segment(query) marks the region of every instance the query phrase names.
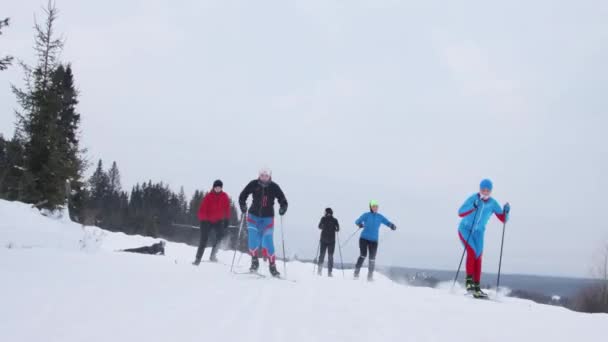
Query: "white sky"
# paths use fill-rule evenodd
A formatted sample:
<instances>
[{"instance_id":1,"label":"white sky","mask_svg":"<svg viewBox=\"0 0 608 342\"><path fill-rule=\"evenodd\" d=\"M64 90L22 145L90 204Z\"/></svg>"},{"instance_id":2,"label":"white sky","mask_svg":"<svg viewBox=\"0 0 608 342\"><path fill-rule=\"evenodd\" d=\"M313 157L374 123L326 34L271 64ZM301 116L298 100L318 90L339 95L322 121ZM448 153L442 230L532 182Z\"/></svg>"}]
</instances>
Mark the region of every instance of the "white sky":
<instances>
[{"instance_id":1,"label":"white sky","mask_svg":"<svg viewBox=\"0 0 608 342\"><path fill-rule=\"evenodd\" d=\"M317 224L326 206L332 206L343 227L343 239L355 229L353 223L372 198L380 201L382 212L399 226L398 232L382 232L378 263L454 270L462 251L456 235L458 206L477 189L480 178L489 177L495 181L495 199L512 202L512 220L508 226L503 267L505 272L589 276L593 253L608 237L605 208L608 117L608 3L604 1L436 1L245 1L90 1L57 0L60 13L57 29L67 38L63 59L72 63L81 96L83 143L91 160L118 161L125 187L146 179L169 182L176 191L182 184L188 192L209 187L215 178L223 178L227 191L235 197L261 166L269 166L288 197L291 206L284 223L288 252L311 258L316 250ZM5 1L0 17L11 16L12 23L0 38L0 54L9 53L30 63L33 59L33 15L46 0ZM0 74L0 133L12 137L15 102L8 85L21 83L21 71L15 67ZM501 225L493 218L486 234L485 270L497 269ZM351 263L358 253L354 241L343 252Z\"/></svg>"}]
</instances>

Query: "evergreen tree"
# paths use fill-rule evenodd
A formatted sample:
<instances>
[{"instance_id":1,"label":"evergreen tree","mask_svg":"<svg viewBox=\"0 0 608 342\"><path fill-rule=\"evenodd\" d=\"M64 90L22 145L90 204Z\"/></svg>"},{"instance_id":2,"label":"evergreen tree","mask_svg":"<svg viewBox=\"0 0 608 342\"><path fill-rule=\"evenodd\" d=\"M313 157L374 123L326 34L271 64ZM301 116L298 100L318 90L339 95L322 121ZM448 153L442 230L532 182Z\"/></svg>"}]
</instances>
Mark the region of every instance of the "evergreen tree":
<instances>
[{"instance_id":1,"label":"evergreen tree","mask_svg":"<svg viewBox=\"0 0 608 342\"><path fill-rule=\"evenodd\" d=\"M110 188L110 181L108 176L103 168L103 162L100 158L96 170L91 177L89 181L89 185L91 190L91 200L95 203L97 207L101 207L105 198L109 192Z\"/></svg>"},{"instance_id":2,"label":"evergreen tree","mask_svg":"<svg viewBox=\"0 0 608 342\"><path fill-rule=\"evenodd\" d=\"M0 198L8 199L12 201L17 200L23 200L25 193L32 191L33 185L33 177L24 166L25 161L24 156L24 148L23 143L16 133L12 140L4 140L3 156L3 160L0 164Z\"/></svg>"},{"instance_id":3,"label":"evergreen tree","mask_svg":"<svg viewBox=\"0 0 608 342\"><path fill-rule=\"evenodd\" d=\"M2 134L0 134L0 195L3 191L3 184L4 180L8 174L9 169L10 167L8 163L7 153L8 151L8 141L5 140Z\"/></svg>"},{"instance_id":4,"label":"evergreen tree","mask_svg":"<svg viewBox=\"0 0 608 342\"><path fill-rule=\"evenodd\" d=\"M112 165L112 166L108 172L109 184L109 191L113 193L120 193L122 189L121 184L120 173L116 162L114 161Z\"/></svg>"},{"instance_id":5,"label":"evergreen tree","mask_svg":"<svg viewBox=\"0 0 608 342\"><path fill-rule=\"evenodd\" d=\"M7 69L11 64L14 57L10 56L3 56L5 57L0 56L0 71ZM0 20L0 35L2 35L2 28L5 27L9 26L9 18L4 18L6 19Z\"/></svg>"},{"instance_id":6,"label":"evergreen tree","mask_svg":"<svg viewBox=\"0 0 608 342\"><path fill-rule=\"evenodd\" d=\"M179 216L177 222L180 223L187 223L188 221L188 201L186 198L186 191L185 193L184 188L183 186L179 188L179 195L177 195L177 197L179 204Z\"/></svg>"},{"instance_id":7,"label":"evergreen tree","mask_svg":"<svg viewBox=\"0 0 608 342\"><path fill-rule=\"evenodd\" d=\"M101 226L105 223L104 217L104 209L106 208L105 201L108 197L109 193L109 178L103 168L103 163L101 159L98 162L96 170L90 178L88 182L88 188L89 186L87 205L86 222L89 224L93 224Z\"/></svg>"},{"instance_id":8,"label":"evergreen tree","mask_svg":"<svg viewBox=\"0 0 608 342\"><path fill-rule=\"evenodd\" d=\"M202 200L206 194L204 191L202 191L196 190L192 197L190 201L188 213L188 223L192 225L197 226L199 225L198 214L198 210L200 206Z\"/></svg>"},{"instance_id":9,"label":"evergreen tree","mask_svg":"<svg viewBox=\"0 0 608 342\"><path fill-rule=\"evenodd\" d=\"M55 171L62 175L69 183L69 188L73 192L70 194L66 194L70 199L70 212L74 220L78 215L83 205L84 197L82 193L84 186L82 179L82 173L86 166L86 162L82 156L84 153L79 146L79 133L80 115L76 110L78 92L75 87L71 66L68 64L66 67L59 65L53 74L52 87L55 96L58 102L57 129L57 148L61 161L61 169Z\"/></svg>"},{"instance_id":10,"label":"evergreen tree","mask_svg":"<svg viewBox=\"0 0 608 342\"><path fill-rule=\"evenodd\" d=\"M21 107L21 111L17 113L18 121L16 132L23 144L25 179L20 182L27 185L19 199L50 209L55 209L64 204L67 197L72 194L66 192L66 181L76 193L82 190L82 171L85 167L78 141L78 129L80 117L75 110L77 103L77 95L70 66L63 66L57 60L63 46L62 40L55 37L54 24L57 18L57 10L50 1L45 13L47 17L45 24L41 26L35 21L35 49L38 59L37 66L22 65L26 74L26 89L22 90L13 86L13 90Z\"/></svg>"}]
</instances>

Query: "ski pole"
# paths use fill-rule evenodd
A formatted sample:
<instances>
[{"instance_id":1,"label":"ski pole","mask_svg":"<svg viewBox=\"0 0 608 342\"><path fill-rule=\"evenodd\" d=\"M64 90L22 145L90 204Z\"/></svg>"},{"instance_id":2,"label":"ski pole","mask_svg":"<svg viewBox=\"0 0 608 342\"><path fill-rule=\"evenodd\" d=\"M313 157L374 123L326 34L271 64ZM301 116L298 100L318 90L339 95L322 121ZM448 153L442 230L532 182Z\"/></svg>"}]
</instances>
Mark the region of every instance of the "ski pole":
<instances>
[{"instance_id":1,"label":"ski pole","mask_svg":"<svg viewBox=\"0 0 608 342\"><path fill-rule=\"evenodd\" d=\"M343 278L345 278L345 274L343 261L341 245L340 244L340 239L339 232L336 232L338 240L338 244L340 257L341 265L343 276Z\"/></svg>"},{"instance_id":2,"label":"ski pole","mask_svg":"<svg viewBox=\"0 0 608 342\"><path fill-rule=\"evenodd\" d=\"M342 246L343 247L345 247L348 243L356 234L360 229L362 229L360 226L356 231L352 233L348 239L346 240Z\"/></svg>"},{"instance_id":3,"label":"ski pole","mask_svg":"<svg viewBox=\"0 0 608 342\"><path fill-rule=\"evenodd\" d=\"M284 231L283 219L282 215L280 219L281 227L281 235L282 243L283 257L284 269L284 273L285 277L287 277L286 258L285 248Z\"/></svg>"},{"instance_id":4,"label":"ski pole","mask_svg":"<svg viewBox=\"0 0 608 342\"><path fill-rule=\"evenodd\" d=\"M242 214L241 219L241 224L240 224L236 243L231 266L230 271L232 274L237 251L239 249L241 232L242 232L242 228L245 222L245 219L247 215L246 211L245 213Z\"/></svg>"},{"instance_id":5,"label":"ski pole","mask_svg":"<svg viewBox=\"0 0 608 342\"><path fill-rule=\"evenodd\" d=\"M500 254L498 272L497 278L496 293L498 297L500 281L501 271L502 260L503 252L504 241L506 226L506 218L505 221L503 224L502 238L501 243Z\"/></svg>"},{"instance_id":6,"label":"ski pole","mask_svg":"<svg viewBox=\"0 0 608 342\"><path fill-rule=\"evenodd\" d=\"M471 226L470 231L467 238L465 245L464 243L463 251L457 271L453 282L452 289L455 285L458 279L458 278L462 265L466 251L469 244L470 239L473 234L473 229L476 225L477 217L479 210L477 207L476 210L473 222Z\"/></svg>"},{"instance_id":7,"label":"ski pole","mask_svg":"<svg viewBox=\"0 0 608 342\"><path fill-rule=\"evenodd\" d=\"M313 260L313 276L315 273L316 269L319 255L320 251L320 240L319 242L317 252L316 251L315 258Z\"/></svg>"}]
</instances>

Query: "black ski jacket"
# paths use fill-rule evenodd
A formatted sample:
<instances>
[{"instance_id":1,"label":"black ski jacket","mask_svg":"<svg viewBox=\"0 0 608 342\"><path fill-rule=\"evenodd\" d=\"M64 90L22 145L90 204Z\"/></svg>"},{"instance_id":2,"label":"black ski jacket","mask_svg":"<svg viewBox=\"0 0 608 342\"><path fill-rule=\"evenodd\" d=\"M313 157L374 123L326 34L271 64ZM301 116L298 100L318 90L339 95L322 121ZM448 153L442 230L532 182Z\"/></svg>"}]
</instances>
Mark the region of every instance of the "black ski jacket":
<instances>
[{"instance_id":1,"label":"black ski jacket","mask_svg":"<svg viewBox=\"0 0 608 342\"><path fill-rule=\"evenodd\" d=\"M279 185L272 181L264 186L258 179L252 181L244 188L239 197L239 205L242 207L246 205L247 198L252 195L253 199L252 204L249 209L249 214L250 214L260 217L274 217L274 203L276 198L281 208L287 208L288 204L287 200Z\"/></svg>"},{"instance_id":2,"label":"black ski jacket","mask_svg":"<svg viewBox=\"0 0 608 342\"><path fill-rule=\"evenodd\" d=\"M319 229L322 230L321 235L321 242L328 243L334 243L336 234L339 230L339 224L338 220L331 215L327 215L322 217L319 224Z\"/></svg>"}]
</instances>

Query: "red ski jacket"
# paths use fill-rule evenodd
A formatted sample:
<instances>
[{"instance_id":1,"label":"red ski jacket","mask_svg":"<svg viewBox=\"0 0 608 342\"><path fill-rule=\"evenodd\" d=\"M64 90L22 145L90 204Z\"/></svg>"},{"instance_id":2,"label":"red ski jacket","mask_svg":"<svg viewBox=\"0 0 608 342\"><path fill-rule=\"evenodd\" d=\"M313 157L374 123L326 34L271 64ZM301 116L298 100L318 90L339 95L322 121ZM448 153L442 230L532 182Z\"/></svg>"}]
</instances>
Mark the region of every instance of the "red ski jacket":
<instances>
[{"instance_id":1,"label":"red ski jacket","mask_svg":"<svg viewBox=\"0 0 608 342\"><path fill-rule=\"evenodd\" d=\"M230 200L228 195L224 192L217 193L212 191L203 198L198 213L198 217L200 221L204 221L214 223L216 223L222 220L229 220L231 215L230 208Z\"/></svg>"}]
</instances>

